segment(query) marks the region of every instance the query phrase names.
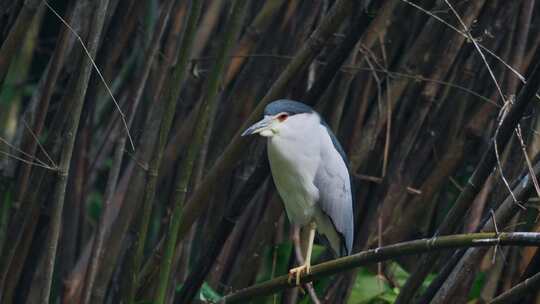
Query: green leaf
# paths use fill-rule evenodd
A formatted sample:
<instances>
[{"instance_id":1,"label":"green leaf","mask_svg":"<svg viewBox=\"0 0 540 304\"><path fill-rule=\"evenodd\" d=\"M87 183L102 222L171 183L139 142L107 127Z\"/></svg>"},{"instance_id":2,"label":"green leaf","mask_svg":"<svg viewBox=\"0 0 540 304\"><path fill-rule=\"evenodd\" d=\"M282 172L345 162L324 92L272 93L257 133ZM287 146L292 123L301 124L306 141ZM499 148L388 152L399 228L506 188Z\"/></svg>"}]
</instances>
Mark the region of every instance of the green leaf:
<instances>
[{"instance_id":1,"label":"green leaf","mask_svg":"<svg viewBox=\"0 0 540 304\"><path fill-rule=\"evenodd\" d=\"M202 301L213 303L214 303L218 301L222 298L222 296L212 289L212 287L205 282L204 282L199 292L198 299Z\"/></svg>"},{"instance_id":2,"label":"green leaf","mask_svg":"<svg viewBox=\"0 0 540 304\"><path fill-rule=\"evenodd\" d=\"M327 249L325 246L321 245L314 244L312 250L312 261L317 261L319 258Z\"/></svg>"},{"instance_id":3,"label":"green leaf","mask_svg":"<svg viewBox=\"0 0 540 304\"><path fill-rule=\"evenodd\" d=\"M403 286L408 278L409 278L409 273L402 268L398 263L391 263L389 267L394 278L399 286Z\"/></svg>"},{"instance_id":4,"label":"green leaf","mask_svg":"<svg viewBox=\"0 0 540 304\"><path fill-rule=\"evenodd\" d=\"M350 304L373 303L381 303L382 298L381 300L380 296L384 294L392 291L388 284L378 279L376 275L371 273L365 268L360 268L353 287L348 303ZM379 302L372 302L377 300Z\"/></svg>"},{"instance_id":5,"label":"green leaf","mask_svg":"<svg viewBox=\"0 0 540 304\"><path fill-rule=\"evenodd\" d=\"M391 290L387 292L380 295L377 299L381 300L388 303L394 303L396 300L398 295L395 290Z\"/></svg>"},{"instance_id":6,"label":"green leaf","mask_svg":"<svg viewBox=\"0 0 540 304\"><path fill-rule=\"evenodd\" d=\"M469 294L469 299L476 299L480 297L482 289L485 284L486 278L486 274L483 272L479 272L476 276L473 284Z\"/></svg>"},{"instance_id":7,"label":"green leaf","mask_svg":"<svg viewBox=\"0 0 540 304\"><path fill-rule=\"evenodd\" d=\"M222 297L219 293L214 290L208 283L204 282L194 298L198 300L207 303L215 303L219 301ZM178 284L175 289L176 292L180 292L183 286L183 284Z\"/></svg>"},{"instance_id":8,"label":"green leaf","mask_svg":"<svg viewBox=\"0 0 540 304\"><path fill-rule=\"evenodd\" d=\"M90 193L88 201L88 208L87 210L90 218L97 222L102 211L103 207L103 195L99 192L95 191Z\"/></svg>"},{"instance_id":9,"label":"green leaf","mask_svg":"<svg viewBox=\"0 0 540 304\"><path fill-rule=\"evenodd\" d=\"M364 268L360 268L348 304L358 304L367 303L371 304L390 303L394 303L400 291L400 287L404 285L410 274L406 271L397 263L389 263L388 269L397 285L397 287L391 288L387 282L378 278L376 274L370 272ZM426 289L436 275L430 274L423 283L421 289Z\"/></svg>"}]
</instances>

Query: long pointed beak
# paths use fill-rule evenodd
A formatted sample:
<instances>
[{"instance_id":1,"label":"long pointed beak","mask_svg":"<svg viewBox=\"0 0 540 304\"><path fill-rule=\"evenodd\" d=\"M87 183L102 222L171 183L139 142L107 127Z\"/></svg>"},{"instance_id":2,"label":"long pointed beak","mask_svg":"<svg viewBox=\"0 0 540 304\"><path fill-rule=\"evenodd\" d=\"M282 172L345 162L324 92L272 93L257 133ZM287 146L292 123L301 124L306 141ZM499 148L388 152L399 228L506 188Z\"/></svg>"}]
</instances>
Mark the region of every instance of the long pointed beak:
<instances>
[{"instance_id":1,"label":"long pointed beak","mask_svg":"<svg viewBox=\"0 0 540 304\"><path fill-rule=\"evenodd\" d=\"M260 121L254 124L245 130L241 135L242 136L246 136L254 134L259 133L267 129L271 126L273 119L273 118L269 116L264 118Z\"/></svg>"}]
</instances>

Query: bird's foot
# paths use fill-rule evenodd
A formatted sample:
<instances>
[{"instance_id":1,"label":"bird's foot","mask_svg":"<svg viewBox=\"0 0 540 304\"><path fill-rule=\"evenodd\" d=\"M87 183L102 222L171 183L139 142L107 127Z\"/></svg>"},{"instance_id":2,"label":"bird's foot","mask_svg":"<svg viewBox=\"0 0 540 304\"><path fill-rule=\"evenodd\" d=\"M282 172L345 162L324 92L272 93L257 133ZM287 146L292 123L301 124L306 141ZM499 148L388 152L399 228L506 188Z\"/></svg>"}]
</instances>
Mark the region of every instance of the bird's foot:
<instances>
[{"instance_id":1,"label":"bird's foot","mask_svg":"<svg viewBox=\"0 0 540 304\"><path fill-rule=\"evenodd\" d=\"M308 264L304 264L304 265L290 269L289 272L288 278L288 282L290 285L294 277L296 277L296 281L295 282L297 286L300 286L300 280L303 273L308 274L310 273L310 268L312 267Z\"/></svg>"}]
</instances>

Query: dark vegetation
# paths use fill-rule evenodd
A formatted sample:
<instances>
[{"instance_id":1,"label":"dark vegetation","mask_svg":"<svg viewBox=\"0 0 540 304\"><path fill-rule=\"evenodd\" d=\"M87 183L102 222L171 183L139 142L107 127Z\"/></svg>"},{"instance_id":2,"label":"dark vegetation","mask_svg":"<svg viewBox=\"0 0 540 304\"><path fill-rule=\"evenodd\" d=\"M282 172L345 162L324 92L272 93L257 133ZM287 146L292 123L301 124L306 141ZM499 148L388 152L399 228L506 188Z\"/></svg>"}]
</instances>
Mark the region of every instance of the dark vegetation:
<instances>
[{"instance_id":1,"label":"dark vegetation","mask_svg":"<svg viewBox=\"0 0 540 304\"><path fill-rule=\"evenodd\" d=\"M540 5L534 0L370 0L271 0L147 0L0 0L0 303L178 303L232 301L263 303L537 303L540 299L540 238L539 232L540 170L539 105L540 69ZM334 262L324 246L315 246L315 266L301 288L289 288L284 275L297 263L298 235L288 222L270 176L262 138L239 138L239 132L261 117L263 106L279 97L300 100L316 108L335 131L348 154L357 194L355 250L358 254Z\"/></svg>"}]
</instances>

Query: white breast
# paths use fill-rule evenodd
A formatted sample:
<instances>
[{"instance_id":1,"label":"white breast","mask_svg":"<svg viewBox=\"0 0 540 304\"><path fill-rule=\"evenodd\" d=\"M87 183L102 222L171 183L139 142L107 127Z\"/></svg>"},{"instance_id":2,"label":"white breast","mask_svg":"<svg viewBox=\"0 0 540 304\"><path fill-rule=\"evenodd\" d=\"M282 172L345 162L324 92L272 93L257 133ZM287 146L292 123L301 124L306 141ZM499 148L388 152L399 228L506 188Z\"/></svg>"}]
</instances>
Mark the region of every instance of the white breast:
<instances>
[{"instance_id":1,"label":"white breast","mask_svg":"<svg viewBox=\"0 0 540 304\"><path fill-rule=\"evenodd\" d=\"M299 114L289 117L276 135L268 139L268 155L275 185L282 199L290 221L299 225L305 225L314 218L315 212L314 208L319 196L318 190L313 183L320 161L320 141L315 137L319 131L320 119L316 114L309 114Z\"/></svg>"}]
</instances>

